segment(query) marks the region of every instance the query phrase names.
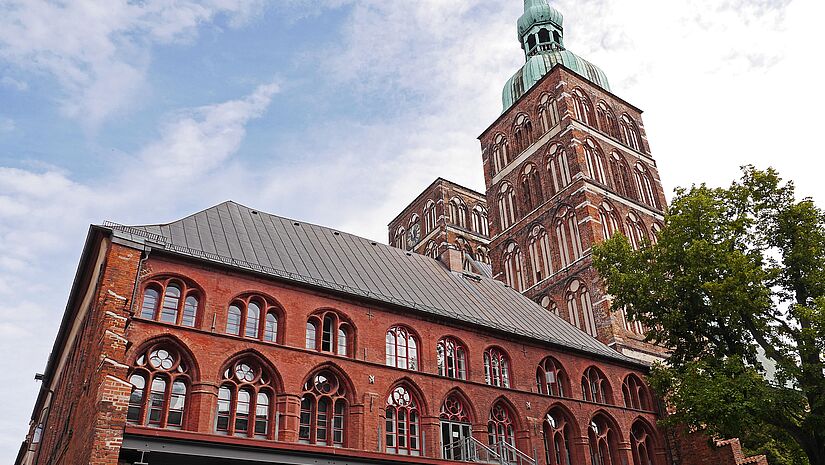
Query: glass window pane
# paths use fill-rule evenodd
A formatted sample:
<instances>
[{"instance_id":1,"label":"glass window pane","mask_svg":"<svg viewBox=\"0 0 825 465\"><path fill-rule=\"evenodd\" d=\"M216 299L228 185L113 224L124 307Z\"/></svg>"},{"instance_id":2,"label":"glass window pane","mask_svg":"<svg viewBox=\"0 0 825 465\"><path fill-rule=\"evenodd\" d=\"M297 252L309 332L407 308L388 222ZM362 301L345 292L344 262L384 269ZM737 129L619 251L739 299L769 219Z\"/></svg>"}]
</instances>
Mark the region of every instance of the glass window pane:
<instances>
[{"instance_id":1,"label":"glass window pane","mask_svg":"<svg viewBox=\"0 0 825 465\"><path fill-rule=\"evenodd\" d=\"M198 299L194 296L191 295L186 298L185 302L183 315L182 320L182 325L191 327L195 326L196 319L198 306Z\"/></svg>"},{"instance_id":2,"label":"glass window pane","mask_svg":"<svg viewBox=\"0 0 825 465\"><path fill-rule=\"evenodd\" d=\"M268 313L266 317L266 321L264 333L264 340L270 342L275 342L277 334L277 320L276 316L272 313Z\"/></svg>"},{"instance_id":3,"label":"glass window pane","mask_svg":"<svg viewBox=\"0 0 825 465\"><path fill-rule=\"evenodd\" d=\"M306 327L306 348L314 350L317 348L316 343L316 337L317 329L315 323L311 322L307 322Z\"/></svg>"},{"instance_id":4,"label":"glass window pane","mask_svg":"<svg viewBox=\"0 0 825 465\"><path fill-rule=\"evenodd\" d=\"M241 315L241 311L239 307L235 305L231 305L229 308L228 313L226 329L227 334L236 335L240 335Z\"/></svg>"},{"instance_id":5,"label":"glass window pane","mask_svg":"<svg viewBox=\"0 0 825 465\"><path fill-rule=\"evenodd\" d=\"M157 305L159 295L158 291L152 288L145 289L143 301L141 309L141 318L153 319L155 316L155 312Z\"/></svg>"},{"instance_id":6,"label":"glass window pane","mask_svg":"<svg viewBox=\"0 0 825 465\"><path fill-rule=\"evenodd\" d=\"M181 292L180 288L176 284L171 284L167 286L162 308L160 320L166 322L173 323L177 323L178 312L178 308Z\"/></svg>"},{"instance_id":7,"label":"glass window pane","mask_svg":"<svg viewBox=\"0 0 825 465\"><path fill-rule=\"evenodd\" d=\"M250 302L248 305L245 332L245 336L248 337L254 338L258 337L258 331L260 316L260 309L259 305L254 302Z\"/></svg>"}]
</instances>

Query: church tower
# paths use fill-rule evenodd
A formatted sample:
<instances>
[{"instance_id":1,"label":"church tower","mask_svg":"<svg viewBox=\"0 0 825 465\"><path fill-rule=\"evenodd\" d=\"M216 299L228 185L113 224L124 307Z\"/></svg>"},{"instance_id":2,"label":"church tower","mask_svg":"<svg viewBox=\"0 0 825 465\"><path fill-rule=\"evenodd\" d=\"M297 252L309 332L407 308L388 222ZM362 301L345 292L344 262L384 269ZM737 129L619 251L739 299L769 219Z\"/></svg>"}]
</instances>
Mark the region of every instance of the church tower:
<instances>
[{"instance_id":1,"label":"church tower","mask_svg":"<svg viewBox=\"0 0 825 465\"><path fill-rule=\"evenodd\" d=\"M622 310L610 307L610 300L592 263L591 246L621 231L636 248L646 241L655 241L662 224L665 200L655 160L651 154L638 108L614 94L603 71L565 48L562 14L543 0L524 0L524 13L517 22L518 38L527 61L507 82L503 90L503 113L480 137L490 223L492 275L598 339L629 356L648 361L662 358L663 348L642 342L645 328L626 319Z\"/></svg>"}]
</instances>

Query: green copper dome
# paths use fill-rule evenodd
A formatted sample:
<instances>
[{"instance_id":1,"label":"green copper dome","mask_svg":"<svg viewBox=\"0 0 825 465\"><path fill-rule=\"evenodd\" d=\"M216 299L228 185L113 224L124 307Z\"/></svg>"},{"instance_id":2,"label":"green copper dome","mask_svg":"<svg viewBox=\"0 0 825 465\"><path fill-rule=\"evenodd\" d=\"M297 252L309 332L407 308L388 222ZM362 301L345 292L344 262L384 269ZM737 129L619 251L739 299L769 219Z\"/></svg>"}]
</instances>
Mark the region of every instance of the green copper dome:
<instances>
[{"instance_id":1,"label":"green copper dome","mask_svg":"<svg viewBox=\"0 0 825 465\"><path fill-rule=\"evenodd\" d=\"M524 0L524 13L519 19L517 25L519 41L527 59L526 64L507 81L502 93L503 111L508 109L535 84L555 66L560 64L596 85L609 91L610 87L605 73L596 66L565 49L563 41L563 18L560 12L548 4L548 0Z\"/></svg>"}]
</instances>

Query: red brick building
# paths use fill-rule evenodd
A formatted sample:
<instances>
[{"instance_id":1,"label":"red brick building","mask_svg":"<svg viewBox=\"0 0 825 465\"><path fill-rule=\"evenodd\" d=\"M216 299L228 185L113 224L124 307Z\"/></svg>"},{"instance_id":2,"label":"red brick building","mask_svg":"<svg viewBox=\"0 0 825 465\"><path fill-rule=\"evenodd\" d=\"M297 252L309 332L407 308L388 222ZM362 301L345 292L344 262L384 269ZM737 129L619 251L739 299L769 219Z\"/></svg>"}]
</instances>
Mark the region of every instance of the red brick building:
<instances>
[{"instance_id":1,"label":"red brick building","mask_svg":"<svg viewBox=\"0 0 825 465\"><path fill-rule=\"evenodd\" d=\"M649 366L638 359L650 353L610 309L588 259L589 246L619 229L653 241L665 201L637 110L609 92L605 75L562 47L561 15L541 0L527 0L518 28L529 61L505 87L505 113L481 136L487 195L438 179L390 224L390 247L340 231L279 217L228 201L168 224L128 226L109 223L91 226L17 464L444 464L458 461L529 465L659 465L698 463L681 458L677 441L656 426L659 407L643 380ZM489 227L486 219L485 196L490 206ZM613 113L599 112L603 102Z\"/></svg>"}]
</instances>

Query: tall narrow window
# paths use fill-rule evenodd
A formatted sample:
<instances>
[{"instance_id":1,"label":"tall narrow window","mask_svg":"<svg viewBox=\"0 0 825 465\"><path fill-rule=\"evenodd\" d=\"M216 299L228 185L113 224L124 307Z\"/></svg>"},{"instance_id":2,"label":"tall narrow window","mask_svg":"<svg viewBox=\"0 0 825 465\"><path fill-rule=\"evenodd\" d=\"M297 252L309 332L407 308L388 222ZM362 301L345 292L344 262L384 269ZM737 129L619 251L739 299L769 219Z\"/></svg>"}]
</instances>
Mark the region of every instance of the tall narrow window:
<instances>
[{"instance_id":1,"label":"tall narrow window","mask_svg":"<svg viewBox=\"0 0 825 465\"><path fill-rule=\"evenodd\" d=\"M386 332L386 365L403 369L418 370L418 345L415 337L408 328L401 326L394 326Z\"/></svg>"},{"instance_id":2,"label":"tall narrow window","mask_svg":"<svg viewBox=\"0 0 825 465\"><path fill-rule=\"evenodd\" d=\"M515 448L515 437L513 420L513 416L509 409L499 401L491 409L488 421L488 444L493 450L497 451L502 458L506 459L506 463L515 463L516 457L513 451Z\"/></svg>"},{"instance_id":3,"label":"tall narrow window","mask_svg":"<svg viewBox=\"0 0 825 465\"><path fill-rule=\"evenodd\" d=\"M655 192L654 185L652 177L646 168L641 163L637 163L635 172L636 186L641 201L649 206L656 208L660 208L658 198Z\"/></svg>"},{"instance_id":4,"label":"tall narrow window","mask_svg":"<svg viewBox=\"0 0 825 465\"><path fill-rule=\"evenodd\" d=\"M569 389L569 381L566 373L557 360L552 357L547 357L539 366L536 377L538 390L539 393L557 397L565 397Z\"/></svg>"},{"instance_id":5,"label":"tall narrow window","mask_svg":"<svg viewBox=\"0 0 825 465\"><path fill-rule=\"evenodd\" d=\"M593 337L597 336L596 322L591 299L589 291L582 282L576 279L570 282L567 289L566 295L568 306L569 321L573 324Z\"/></svg>"},{"instance_id":6,"label":"tall narrow window","mask_svg":"<svg viewBox=\"0 0 825 465\"><path fill-rule=\"evenodd\" d=\"M275 342L276 340L278 326L277 317L272 313L268 313L266 316L265 327L264 329L263 340L269 342Z\"/></svg>"},{"instance_id":7,"label":"tall narrow window","mask_svg":"<svg viewBox=\"0 0 825 465\"><path fill-rule=\"evenodd\" d=\"M420 415L415 401L407 389L403 386L398 386L388 395L386 411L386 452L406 455L420 455Z\"/></svg>"},{"instance_id":8,"label":"tall narrow window","mask_svg":"<svg viewBox=\"0 0 825 465\"><path fill-rule=\"evenodd\" d=\"M622 389L625 407L640 410L652 410L647 390L644 384L639 377L633 374L628 374L623 381Z\"/></svg>"},{"instance_id":9,"label":"tall narrow window","mask_svg":"<svg viewBox=\"0 0 825 465\"><path fill-rule=\"evenodd\" d=\"M485 351L484 358L485 380L487 384L499 387L510 388L510 369L509 358L500 348L492 347Z\"/></svg>"},{"instance_id":10,"label":"tall narrow window","mask_svg":"<svg viewBox=\"0 0 825 465\"><path fill-rule=\"evenodd\" d=\"M553 272L551 258L550 242L545 229L540 225L535 225L532 230L529 239L529 250L531 267L534 278L534 282L538 283L550 276Z\"/></svg>"},{"instance_id":11,"label":"tall narrow window","mask_svg":"<svg viewBox=\"0 0 825 465\"><path fill-rule=\"evenodd\" d=\"M498 134L494 137L493 146L493 163L494 171L498 172L509 164L508 144L506 139L502 134Z\"/></svg>"},{"instance_id":12,"label":"tall narrow window","mask_svg":"<svg viewBox=\"0 0 825 465\"><path fill-rule=\"evenodd\" d=\"M317 333L317 327L315 321L308 321L306 325L306 348L314 350L317 349L316 343Z\"/></svg>"},{"instance_id":13,"label":"tall narrow window","mask_svg":"<svg viewBox=\"0 0 825 465\"><path fill-rule=\"evenodd\" d=\"M340 325L337 331L337 338L336 351L337 355L346 356L348 353L348 340L346 327L344 325Z\"/></svg>"},{"instance_id":14,"label":"tall narrow window","mask_svg":"<svg viewBox=\"0 0 825 465\"><path fill-rule=\"evenodd\" d=\"M467 361L466 348L457 340L450 337L446 337L439 340L437 346L437 359L439 375L459 379L467 379L466 365Z\"/></svg>"},{"instance_id":15,"label":"tall narrow window","mask_svg":"<svg viewBox=\"0 0 825 465\"><path fill-rule=\"evenodd\" d=\"M274 430L271 419L274 415L272 401L275 391L272 385L272 376L255 357L248 357L235 362L224 369L220 388L218 394L218 400L215 429L218 433L243 437L252 437L262 439L274 439Z\"/></svg>"},{"instance_id":16,"label":"tall narrow window","mask_svg":"<svg viewBox=\"0 0 825 465\"><path fill-rule=\"evenodd\" d=\"M425 233L428 233L434 229L437 221L436 212L436 206L434 201L429 200L426 205L424 210L425 226Z\"/></svg>"},{"instance_id":17,"label":"tall narrow window","mask_svg":"<svg viewBox=\"0 0 825 465\"><path fill-rule=\"evenodd\" d=\"M489 251L490 250L483 246L478 246L476 250L476 258L478 262L484 263L490 265Z\"/></svg>"},{"instance_id":18,"label":"tall narrow window","mask_svg":"<svg viewBox=\"0 0 825 465\"><path fill-rule=\"evenodd\" d=\"M612 237L615 233L619 231L619 227L613 207L609 203L605 202L599 207L599 214L602 227L603 238L606 240Z\"/></svg>"},{"instance_id":19,"label":"tall narrow window","mask_svg":"<svg viewBox=\"0 0 825 465\"><path fill-rule=\"evenodd\" d=\"M645 423L638 419L632 426L630 435L631 445L631 451L633 459L633 465L655 465L657 462L653 454L655 449L654 436L652 429Z\"/></svg>"},{"instance_id":20,"label":"tall narrow window","mask_svg":"<svg viewBox=\"0 0 825 465\"><path fill-rule=\"evenodd\" d=\"M549 186L551 187L550 197L555 195L571 183L571 178L568 157L564 148L558 144L554 144L548 152L547 165L548 174L550 178Z\"/></svg>"},{"instance_id":21,"label":"tall narrow window","mask_svg":"<svg viewBox=\"0 0 825 465\"><path fill-rule=\"evenodd\" d=\"M407 250L407 238L406 231L404 227L399 227L396 231L394 237L393 242L394 246L403 250Z\"/></svg>"},{"instance_id":22,"label":"tall narrow window","mask_svg":"<svg viewBox=\"0 0 825 465\"><path fill-rule=\"evenodd\" d=\"M622 139L627 146L637 151L641 151L640 137L638 129L632 118L628 114L623 114L621 117L620 124Z\"/></svg>"},{"instance_id":23,"label":"tall narrow window","mask_svg":"<svg viewBox=\"0 0 825 465\"><path fill-rule=\"evenodd\" d=\"M305 443L341 447L345 445L346 417L347 405L345 388L336 375L326 369L308 378L304 386L304 393L301 399L301 409L299 429L299 441Z\"/></svg>"},{"instance_id":24,"label":"tall narrow window","mask_svg":"<svg viewBox=\"0 0 825 465\"><path fill-rule=\"evenodd\" d=\"M545 94L541 97L538 109L539 117L542 126L543 134L548 132L549 130L557 125L559 121L559 115L554 96L549 94Z\"/></svg>"},{"instance_id":25,"label":"tall narrow window","mask_svg":"<svg viewBox=\"0 0 825 465\"><path fill-rule=\"evenodd\" d=\"M646 228L645 226L634 212L629 212L626 221L626 229L628 238L632 247L637 251L647 240Z\"/></svg>"},{"instance_id":26,"label":"tall narrow window","mask_svg":"<svg viewBox=\"0 0 825 465\"><path fill-rule=\"evenodd\" d=\"M600 130L611 137L617 137L617 127L615 115L608 105L604 101L600 101L596 110L598 125Z\"/></svg>"},{"instance_id":27,"label":"tall narrow window","mask_svg":"<svg viewBox=\"0 0 825 465\"><path fill-rule=\"evenodd\" d=\"M584 94L582 90L577 88L573 90L573 95L575 115L577 119L586 125L592 125L593 121L593 117L592 113L593 109L592 105L588 97Z\"/></svg>"},{"instance_id":28,"label":"tall narrow window","mask_svg":"<svg viewBox=\"0 0 825 465\"><path fill-rule=\"evenodd\" d=\"M228 310L228 313L226 329L227 334L234 335L240 335L241 319L241 309L235 305L231 305Z\"/></svg>"},{"instance_id":29,"label":"tall narrow window","mask_svg":"<svg viewBox=\"0 0 825 465\"><path fill-rule=\"evenodd\" d=\"M308 319L306 327L306 349L317 350L343 356L350 356L354 350L353 345L353 327L342 319L335 311L329 310L316 312Z\"/></svg>"},{"instance_id":30,"label":"tall narrow window","mask_svg":"<svg viewBox=\"0 0 825 465\"><path fill-rule=\"evenodd\" d=\"M527 116L522 113L517 116L514 123L513 131L515 142L515 153L517 154L522 152L533 143L532 124Z\"/></svg>"},{"instance_id":31,"label":"tall narrow window","mask_svg":"<svg viewBox=\"0 0 825 465\"><path fill-rule=\"evenodd\" d=\"M583 148L588 169L591 179L599 183L607 185L604 169L604 158L601 149L591 139L587 139L583 145Z\"/></svg>"},{"instance_id":32,"label":"tall narrow window","mask_svg":"<svg viewBox=\"0 0 825 465\"><path fill-rule=\"evenodd\" d=\"M594 465L610 465L619 463L618 440L617 435L612 426L613 422L608 421L604 414L598 414L591 422L588 430L588 434L590 453Z\"/></svg>"},{"instance_id":33,"label":"tall narrow window","mask_svg":"<svg viewBox=\"0 0 825 465\"><path fill-rule=\"evenodd\" d=\"M455 225L463 228L467 228L467 208L463 201L456 197L450 200L449 204L450 222Z\"/></svg>"},{"instance_id":34,"label":"tall narrow window","mask_svg":"<svg viewBox=\"0 0 825 465\"><path fill-rule=\"evenodd\" d=\"M612 404L612 396L609 383L602 372L595 367L591 366L585 372L582 378L582 396L583 400L602 404Z\"/></svg>"},{"instance_id":35,"label":"tall narrow window","mask_svg":"<svg viewBox=\"0 0 825 465\"><path fill-rule=\"evenodd\" d=\"M140 318L151 319L168 323L192 327L196 325L199 306L199 298L200 292L192 285L179 278L163 277L154 277L145 282L140 314Z\"/></svg>"},{"instance_id":36,"label":"tall narrow window","mask_svg":"<svg viewBox=\"0 0 825 465\"><path fill-rule=\"evenodd\" d=\"M506 248L503 260L505 271L505 279L507 284L517 291L521 291L526 288L524 278L522 266L522 256L518 245L512 242Z\"/></svg>"},{"instance_id":37,"label":"tall narrow window","mask_svg":"<svg viewBox=\"0 0 825 465\"><path fill-rule=\"evenodd\" d=\"M558 243L559 253L562 267L566 267L580 258L583 254L581 240L579 235L578 222L574 210L569 207L563 207L556 213L555 226L556 239Z\"/></svg>"},{"instance_id":38,"label":"tall narrow window","mask_svg":"<svg viewBox=\"0 0 825 465\"><path fill-rule=\"evenodd\" d=\"M158 344L148 348L136 360L129 379L132 387L127 410L127 421L131 423L176 429L184 425L187 389L190 381L188 366L181 358L179 352L162 344Z\"/></svg>"},{"instance_id":39,"label":"tall narrow window","mask_svg":"<svg viewBox=\"0 0 825 465\"><path fill-rule=\"evenodd\" d=\"M228 308L226 329L226 333L232 335L242 335L247 338L259 339L268 342L279 342L278 321L280 311L278 307L263 297L250 294L237 297Z\"/></svg>"},{"instance_id":40,"label":"tall narrow window","mask_svg":"<svg viewBox=\"0 0 825 465\"><path fill-rule=\"evenodd\" d=\"M487 211L482 205L478 205L473 208L472 213L472 230L484 236L489 236L488 224Z\"/></svg>"},{"instance_id":41,"label":"tall narrow window","mask_svg":"<svg viewBox=\"0 0 825 465\"><path fill-rule=\"evenodd\" d=\"M515 221L516 216L515 197L514 191L511 185L505 182L501 185L498 200L500 222L502 230L509 228Z\"/></svg>"},{"instance_id":42,"label":"tall narrow window","mask_svg":"<svg viewBox=\"0 0 825 465\"><path fill-rule=\"evenodd\" d=\"M533 164L527 164L522 172L521 181L521 190L525 205L529 211L531 211L543 202L543 198L538 171Z\"/></svg>"},{"instance_id":43,"label":"tall narrow window","mask_svg":"<svg viewBox=\"0 0 825 465\"><path fill-rule=\"evenodd\" d=\"M245 332L246 337L254 338L258 337L258 329L260 318L260 306L255 302L253 301L248 303L247 310Z\"/></svg>"},{"instance_id":44,"label":"tall narrow window","mask_svg":"<svg viewBox=\"0 0 825 465\"><path fill-rule=\"evenodd\" d=\"M613 180L613 186L617 193L627 198L635 199L636 197L633 187L630 170L624 158L617 152L613 152L611 156L611 168Z\"/></svg>"},{"instance_id":45,"label":"tall narrow window","mask_svg":"<svg viewBox=\"0 0 825 465\"><path fill-rule=\"evenodd\" d=\"M545 418L543 425L544 438L546 455L546 463L549 465L573 465L572 456L572 432L571 423L564 411L557 407L548 412Z\"/></svg>"},{"instance_id":46,"label":"tall narrow window","mask_svg":"<svg viewBox=\"0 0 825 465\"><path fill-rule=\"evenodd\" d=\"M425 251L425 255L429 257L434 259L438 259L439 255L440 255L438 247L435 241L430 241L427 245Z\"/></svg>"}]
</instances>

